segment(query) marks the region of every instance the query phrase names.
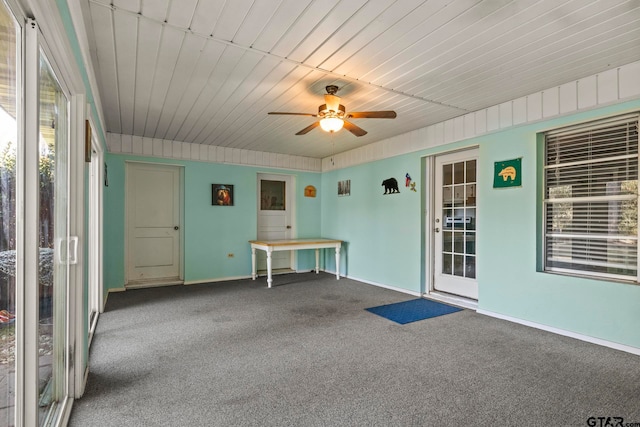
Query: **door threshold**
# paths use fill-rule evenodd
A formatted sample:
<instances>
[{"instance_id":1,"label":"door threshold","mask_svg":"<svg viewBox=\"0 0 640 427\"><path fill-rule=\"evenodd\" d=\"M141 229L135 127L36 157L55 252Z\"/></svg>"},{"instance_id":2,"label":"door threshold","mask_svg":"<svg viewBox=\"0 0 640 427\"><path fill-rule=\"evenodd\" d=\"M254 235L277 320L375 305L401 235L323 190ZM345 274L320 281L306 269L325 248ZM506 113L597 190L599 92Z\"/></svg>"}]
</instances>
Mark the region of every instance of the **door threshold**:
<instances>
[{"instance_id":1,"label":"door threshold","mask_svg":"<svg viewBox=\"0 0 640 427\"><path fill-rule=\"evenodd\" d=\"M477 311L478 307L478 301L460 296L437 291L433 291L423 294L423 297L445 303L476 311Z\"/></svg>"},{"instance_id":2,"label":"door threshold","mask_svg":"<svg viewBox=\"0 0 640 427\"><path fill-rule=\"evenodd\" d=\"M152 280L154 281L148 280L150 281L136 281L130 282L125 285L125 289L135 289L148 288L159 287L180 285L184 285L184 281L180 280L164 280L158 281Z\"/></svg>"}]
</instances>

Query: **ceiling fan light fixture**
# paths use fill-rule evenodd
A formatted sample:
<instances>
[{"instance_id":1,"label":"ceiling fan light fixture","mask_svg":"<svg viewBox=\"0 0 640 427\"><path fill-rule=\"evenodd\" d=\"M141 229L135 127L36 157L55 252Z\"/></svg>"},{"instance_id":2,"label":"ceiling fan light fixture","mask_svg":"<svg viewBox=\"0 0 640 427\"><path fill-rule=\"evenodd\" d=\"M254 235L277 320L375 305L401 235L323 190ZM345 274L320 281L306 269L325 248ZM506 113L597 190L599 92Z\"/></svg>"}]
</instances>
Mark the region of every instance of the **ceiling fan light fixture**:
<instances>
[{"instance_id":1,"label":"ceiling fan light fixture","mask_svg":"<svg viewBox=\"0 0 640 427\"><path fill-rule=\"evenodd\" d=\"M320 120L320 125L323 130L327 132L336 132L343 128L344 122L342 119L335 117L327 117L329 118L324 118Z\"/></svg>"}]
</instances>

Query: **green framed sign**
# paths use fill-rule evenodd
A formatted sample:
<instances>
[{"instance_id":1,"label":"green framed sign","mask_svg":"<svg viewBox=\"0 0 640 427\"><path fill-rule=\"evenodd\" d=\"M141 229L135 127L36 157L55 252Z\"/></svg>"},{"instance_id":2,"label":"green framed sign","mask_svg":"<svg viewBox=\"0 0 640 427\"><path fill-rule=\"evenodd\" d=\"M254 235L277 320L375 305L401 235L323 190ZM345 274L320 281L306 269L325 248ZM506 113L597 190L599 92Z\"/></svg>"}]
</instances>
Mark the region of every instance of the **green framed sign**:
<instances>
[{"instance_id":1,"label":"green framed sign","mask_svg":"<svg viewBox=\"0 0 640 427\"><path fill-rule=\"evenodd\" d=\"M521 179L522 169L522 158L518 158L516 159L494 162L494 175L493 188L498 188L521 187L522 185Z\"/></svg>"}]
</instances>

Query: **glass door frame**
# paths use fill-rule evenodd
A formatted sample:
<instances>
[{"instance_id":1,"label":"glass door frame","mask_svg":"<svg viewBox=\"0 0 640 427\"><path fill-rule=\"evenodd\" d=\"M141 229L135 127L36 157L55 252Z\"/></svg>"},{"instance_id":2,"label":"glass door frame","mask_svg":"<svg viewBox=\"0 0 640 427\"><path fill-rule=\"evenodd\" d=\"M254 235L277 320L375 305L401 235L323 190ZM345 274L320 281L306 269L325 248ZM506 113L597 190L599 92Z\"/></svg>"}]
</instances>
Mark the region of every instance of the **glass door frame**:
<instances>
[{"instance_id":1,"label":"glass door frame","mask_svg":"<svg viewBox=\"0 0 640 427\"><path fill-rule=\"evenodd\" d=\"M38 407L39 397L38 383L39 373L39 297L38 286L32 285L38 283L39 260L39 167L40 146L32 141L39 141L39 79L41 54L45 55L46 59L64 94L68 105L66 121L67 130L65 138L68 145L67 171L68 183L77 178L70 174L70 165L73 160L71 153L72 127L72 104L69 92L60 76L59 69L55 66L54 56L46 44L35 20L29 19L24 27L23 48L24 62L23 80L20 85L24 93L24 104L23 143L18 153L18 164L23 178L19 181L17 192L20 198L23 211L18 211L18 241L23 249L18 256L17 275L19 302L24 316L17 321L16 364L16 425L39 425ZM55 326L58 340L62 340L63 366L52 368L61 376L58 390L61 394L56 404L54 416L46 418L50 424L56 423L70 407L72 369L70 349L73 335L72 330L74 326L70 316L71 302L75 295L69 290L76 288L70 286L69 267L68 261L63 268L67 269L65 301L64 325ZM63 246L65 248L63 256L68 260L68 246L70 231L70 219L68 211L65 219L67 228ZM67 191L67 204L71 206L70 191Z\"/></svg>"},{"instance_id":2,"label":"glass door frame","mask_svg":"<svg viewBox=\"0 0 640 427\"><path fill-rule=\"evenodd\" d=\"M90 132L93 136L91 142L91 163L89 167L89 211L88 260L89 271L87 288L88 296L87 316L88 328L88 347L92 340L99 315L103 310L103 274L102 251L103 233L101 225L103 221L103 206L104 156L102 148L95 137L95 132Z\"/></svg>"},{"instance_id":3,"label":"glass door frame","mask_svg":"<svg viewBox=\"0 0 640 427\"><path fill-rule=\"evenodd\" d=\"M471 156L476 158L476 174L479 174L479 148L476 144L455 150L436 153L425 157L422 170L422 177L424 184L423 220L424 264L424 277L423 294L430 298L454 304L475 310L478 306L478 300L444 292L435 288L436 269L436 239L441 238L441 233L436 233L436 228L442 229L442 224L434 221L441 216L440 211L441 207L436 206L436 173L442 173L437 168L436 158L459 153L476 153Z\"/></svg>"}]
</instances>

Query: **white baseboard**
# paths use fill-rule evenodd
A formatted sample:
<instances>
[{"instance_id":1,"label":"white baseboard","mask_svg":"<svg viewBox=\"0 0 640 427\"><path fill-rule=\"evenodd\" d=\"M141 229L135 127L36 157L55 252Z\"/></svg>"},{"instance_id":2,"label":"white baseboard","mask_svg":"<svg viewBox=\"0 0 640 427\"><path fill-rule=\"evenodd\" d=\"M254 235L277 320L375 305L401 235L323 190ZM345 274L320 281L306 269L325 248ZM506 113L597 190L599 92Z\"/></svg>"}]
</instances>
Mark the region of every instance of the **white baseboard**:
<instances>
[{"instance_id":1,"label":"white baseboard","mask_svg":"<svg viewBox=\"0 0 640 427\"><path fill-rule=\"evenodd\" d=\"M202 279L203 280L186 281L185 280L184 285L188 285L203 284L208 283L221 282L237 280L247 279L251 278L251 274L246 276L238 276L218 278Z\"/></svg>"},{"instance_id":2,"label":"white baseboard","mask_svg":"<svg viewBox=\"0 0 640 427\"><path fill-rule=\"evenodd\" d=\"M342 275L339 277L344 277L349 279L371 285L407 294L414 296L420 297L421 293L391 286L359 278L347 275ZM333 275L336 275L336 271L324 270L320 270Z\"/></svg>"},{"instance_id":3,"label":"white baseboard","mask_svg":"<svg viewBox=\"0 0 640 427\"><path fill-rule=\"evenodd\" d=\"M501 319L546 331L591 343L638 355L640 355L640 348L630 346L601 339L573 332L533 322L493 312L479 309L477 313Z\"/></svg>"}]
</instances>

